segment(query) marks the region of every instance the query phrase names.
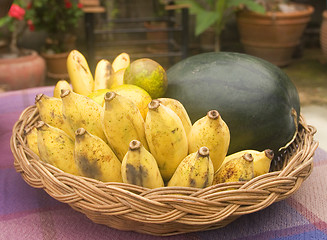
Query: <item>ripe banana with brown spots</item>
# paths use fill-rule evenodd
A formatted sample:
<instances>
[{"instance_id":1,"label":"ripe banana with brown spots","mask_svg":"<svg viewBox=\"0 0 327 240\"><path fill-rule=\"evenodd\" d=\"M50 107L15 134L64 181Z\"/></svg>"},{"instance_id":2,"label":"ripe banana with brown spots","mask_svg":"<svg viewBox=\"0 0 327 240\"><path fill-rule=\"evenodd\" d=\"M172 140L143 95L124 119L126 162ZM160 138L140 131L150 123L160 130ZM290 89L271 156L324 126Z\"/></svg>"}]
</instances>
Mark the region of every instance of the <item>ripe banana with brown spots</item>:
<instances>
[{"instance_id":1,"label":"ripe banana with brown spots","mask_svg":"<svg viewBox=\"0 0 327 240\"><path fill-rule=\"evenodd\" d=\"M60 169L65 172L70 173L75 175L79 175L79 172L75 163L74 158L74 140L68 135L63 131L58 128L53 127L49 125L42 121L39 121L36 126L37 130L37 137L38 149L40 156L41 160L54 166Z\"/></svg>"},{"instance_id":2,"label":"ripe banana with brown spots","mask_svg":"<svg viewBox=\"0 0 327 240\"><path fill-rule=\"evenodd\" d=\"M246 153L240 157L237 157L227 162L222 165L221 166L218 171L216 171L214 175L213 184L217 184L221 183L230 182L247 181L252 179L254 177L253 160L253 156L250 154Z\"/></svg>"},{"instance_id":3,"label":"ripe banana with brown spots","mask_svg":"<svg viewBox=\"0 0 327 240\"><path fill-rule=\"evenodd\" d=\"M105 135L102 128L101 121L100 117L104 109L97 103L91 99L83 95L73 92L69 90L63 90L61 96L63 104L63 114L67 121L70 125L74 132L79 128L85 128L89 132L94 135L98 136L106 142L107 142Z\"/></svg>"},{"instance_id":4,"label":"ripe banana with brown spots","mask_svg":"<svg viewBox=\"0 0 327 240\"><path fill-rule=\"evenodd\" d=\"M88 63L83 54L76 50L72 50L69 54L67 58L67 69L69 77L73 87L73 91L79 94L85 95L86 96L91 93L94 89L94 81L93 76L90 70Z\"/></svg>"},{"instance_id":5,"label":"ripe banana with brown spots","mask_svg":"<svg viewBox=\"0 0 327 240\"><path fill-rule=\"evenodd\" d=\"M65 80L60 80L56 83L53 93L53 97L59 98L60 100L61 90L67 89L72 91L72 88L69 83Z\"/></svg>"},{"instance_id":6,"label":"ripe banana with brown spots","mask_svg":"<svg viewBox=\"0 0 327 240\"><path fill-rule=\"evenodd\" d=\"M156 161L152 154L143 147L140 141L136 140L132 140L129 145L129 149L123 159L122 164L121 170L123 182L132 184L148 188L153 188L164 187L164 183L161 175Z\"/></svg>"},{"instance_id":7,"label":"ripe banana with brown spots","mask_svg":"<svg viewBox=\"0 0 327 240\"><path fill-rule=\"evenodd\" d=\"M116 156L109 146L100 138L87 132L84 128L78 128L75 133L76 134L75 139L74 156L75 162L82 176L93 178L105 182L122 182L121 171L121 163Z\"/></svg>"},{"instance_id":8,"label":"ripe banana with brown spots","mask_svg":"<svg viewBox=\"0 0 327 240\"><path fill-rule=\"evenodd\" d=\"M159 102L174 111L179 117L181 120L185 130L186 134L187 135L188 135L191 129L192 125L191 121L187 112L182 103L175 99L171 98L158 98Z\"/></svg>"},{"instance_id":9,"label":"ripe banana with brown spots","mask_svg":"<svg viewBox=\"0 0 327 240\"><path fill-rule=\"evenodd\" d=\"M105 133L108 142L116 154L118 158L122 161L125 155L129 148L129 143L133 140L139 140L146 149L149 149L148 146L145 135L144 125L144 121L142 116L137 106L129 99L114 92L106 92L105 97L104 111L101 117L102 127Z\"/></svg>"},{"instance_id":10,"label":"ripe banana with brown spots","mask_svg":"<svg viewBox=\"0 0 327 240\"><path fill-rule=\"evenodd\" d=\"M111 87L112 83L112 77L113 71L111 63L107 60L106 59L102 59L97 63L94 76L94 91L101 89L107 89Z\"/></svg>"},{"instance_id":11,"label":"ripe banana with brown spots","mask_svg":"<svg viewBox=\"0 0 327 240\"><path fill-rule=\"evenodd\" d=\"M66 132L70 137L74 138L74 132L72 128L63 115L63 103L61 99L54 97L50 97L44 94L38 94L35 99L35 103L37 108L39 112L40 119L44 122L54 127L56 127Z\"/></svg>"},{"instance_id":12,"label":"ripe banana with brown spots","mask_svg":"<svg viewBox=\"0 0 327 240\"><path fill-rule=\"evenodd\" d=\"M214 166L215 172L219 168L223 161L226 156L228 149L230 141L230 133L228 127L217 110L212 110L207 113L207 115L201 118L194 123L188 136L189 148L189 153L196 152L200 147L205 146L209 148L210 152L210 157Z\"/></svg>"},{"instance_id":13,"label":"ripe banana with brown spots","mask_svg":"<svg viewBox=\"0 0 327 240\"><path fill-rule=\"evenodd\" d=\"M176 186L189 187L204 188L212 185L213 178L214 174L214 170L212 162L209 155L209 149L206 147L201 147L198 151L190 154L182 160L178 167L174 173L167 186Z\"/></svg>"},{"instance_id":14,"label":"ripe banana with brown spots","mask_svg":"<svg viewBox=\"0 0 327 240\"><path fill-rule=\"evenodd\" d=\"M146 117L145 124L145 133L150 151L157 161L160 171L164 181L168 181L172 176L180 163L188 154L188 145L186 133L181 120L175 112L162 104L157 100L152 100L148 105L149 110Z\"/></svg>"}]
</instances>

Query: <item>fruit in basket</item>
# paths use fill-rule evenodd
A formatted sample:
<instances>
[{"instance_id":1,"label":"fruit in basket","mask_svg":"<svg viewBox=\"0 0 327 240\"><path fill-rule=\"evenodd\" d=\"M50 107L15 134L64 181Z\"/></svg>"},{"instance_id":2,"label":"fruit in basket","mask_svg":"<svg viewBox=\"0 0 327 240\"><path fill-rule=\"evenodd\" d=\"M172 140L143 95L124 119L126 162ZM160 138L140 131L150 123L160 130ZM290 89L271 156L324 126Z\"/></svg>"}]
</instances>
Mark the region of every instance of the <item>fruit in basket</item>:
<instances>
[{"instance_id":1,"label":"fruit in basket","mask_svg":"<svg viewBox=\"0 0 327 240\"><path fill-rule=\"evenodd\" d=\"M144 121L142 116L139 110L135 104L127 98L118 94L114 92L108 92L105 96L104 112L101 117L101 121L102 127L106 135L108 143L112 148L116 154L118 158L122 161L125 155L128 150L130 141L135 140L139 140L146 149L149 149L148 146L145 135L144 125Z\"/></svg>"},{"instance_id":2,"label":"fruit in basket","mask_svg":"<svg viewBox=\"0 0 327 240\"><path fill-rule=\"evenodd\" d=\"M160 171L164 181L168 181L171 177L179 164L188 154L188 145L186 133L179 117L173 110L163 105L157 100L153 100L148 104L149 110L145 122L145 131L146 139L148 143L150 151L157 161Z\"/></svg>"},{"instance_id":3,"label":"fruit in basket","mask_svg":"<svg viewBox=\"0 0 327 240\"><path fill-rule=\"evenodd\" d=\"M197 152L193 152L183 159L177 168L167 185L168 186L176 186L189 187L204 188L212 185L213 178L214 174L214 168L212 162L210 158L209 149L206 147L201 147Z\"/></svg>"},{"instance_id":4,"label":"fruit in basket","mask_svg":"<svg viewBox=\"0 0 327 240\"><path fill-rule=\"evenodd\" d=\"M158 98L163 96L167 89L168 82L167 81L167 76L166 72L162 66L154 60L147 58L143 58L133 61L126 69L124 75L124 84L133 84L138 86L142 88L148 92L153 99Z\"/></svg>"},{"instance_id":5,"label":"fruit in basket","mask_svg":"<svg viewBox=\"0 0 327 240\"><path fill-rule=\"evenodd\" d=\"M62 88L63 89L68 89L72 91L72 88L69 83L65 80L59 80L56 84L54 89L53 96L53 97L60 98Z\"/></svg>"},{"instance_id":6,"label":"fruit in basket","mask_svg":"<svg viewBox=\"0 0 327 240\"><path fill-rule=\"evenodd\" d=\"M215 52L196 55L183 60L168 69L167 74L169 86L165 97L175 98L183 104L193 122L205 115L207 111L219 108L219 112L228 126L231 134L231 140L229 150L229 154L246 149L256 149L260 151L269 148L277 152L281 147L286 147L296 134L300 111L300 105L297 90L286 74L279 68L266 61L245 54L224 52Z\"/></svg>"},{"instance_id":7,"label":"fruit in basket","mask_svg":"<svg viewBox=\"0 0 327 240\"><path fill-rule=\"evenodd\" d=\"M251 180L254 176L253 161L253 157L252 155L247 153L239 157L237 157L221 165L221 166L218 171L216 171L214 175L213 184L216 184L228 182L232 182L245 181Z\"/></svg>"},{"instance_id":8,"label":"fruit in basket","mask_svg":"<svg viewBox=\"0 0 327 240\"><path fill-rule=\"evenodd\" d=\"M190 153L195 152L202 146L208 147L210 151L210 157L214 167L215 172L219 168L226 156L228 149L230 141L230 133L227 125L222 118L217 110L212 110L207 113L207 115L201 118L194 123L188 136L189 150Z\"/></svg>"},{"instance_id":9,"label":"fruit in basket","mask_svg":"<svg viewBox=\"0 0 327 240\"><path fill-rule=\"evenodd\" d=\"M110 90L118 94L127 98L132 101L137 106L140 111L143 118L144 120L148 111L148 105L151 101L152 99L150 95L143 89L137 86L129 84L119 85L121 86L112 87Z\"/></svg>"},{"instance_id":10,"label":"fruit in basket","mask_svg":"<svg viewBox=\"0 0 327 240\"><path fill-rule=\"evenodd\" d=\"M26 137L27 145L33 152L39 156L40 156L39 154L37 140L37 129L34 127L24 128L24 133Z\"/></svg>"},{"instance_id":11,"label":"fruit in basket","mask_svg":"<svg viewBox=\"0 0 327 240\"><path fill-rule=\"evenodd\" d=\"M63 104L63 113L64 117L72 128L74 132L79 128L83 127L89 132L101 138L106 142L106 137L101 126L101 120L100 116L103 110L102 107L91 99L83 95L81 95L69 90L63 90L61 96Z\"/></svg>"},{"instance_id":12,"label":"fruit in basket","mask_svg":"<svg viewBox=\"0 0 327 240\"><path fill-rule=\"evenodd\" d=\"M69 77L73 87L74 92L78 93L79 94L85 95L85 96L91 93L94 89L94 80L87 61L83 55L83 54L76 50L72 50L69 54L67 58L67 69Z\"/></svg>"},{"instance_id":13,"label":"fruit in basket","mask_svg":"<svg viewBox=\"0 0 327 240\"><path fill-rule=\"evenodd\" d=\"M274 154L273 150L267 149L253 156L254 158L253 164L254 166L254 177L256 177L269 172L272 159L274 158Z\"/></svg>"},{"instance_id":14,"label":"fruit in basket","mask_svg":"<svg viewBox=\"0 0 327 240\"><path fill-rule=\"evenodd\" d=\"M116 87L124 84L124 78L125 68L123 69L121 69L113 73L111 81L111 83L110 87Z\"/></svg>"},{"instance_id":15,"label":"fruit in basket","mask_svg":"<svg viewBox=\"0 0 327 240\"><path fill-rule=\"evenodd\" d=\"M186 134L188 135L191 129L192 125L191 121L185 108L184 107L178 100L170 98L158 98L159 102L174 111L177 114L181 120L185 130Z\"/></svg>"},{"instance_id":16,"label":"fruit in basket","mask_svg":"<svg viewBox=\"0 0 327 240\"><path fill-rule=\"evenodd\" d=\"M80 175L79 174L77 167L75 163L73 153L74 155L74 140L62 130L51 126L42 121L39 121L36 126L37 130L37 136L38 148L41 160L54 166L62 170L62 171L76 175Z\"/></svg>"},{"instance_id":17,"label":"fruit in basket","mask_svg":"<svg viewBox=\"0 0 327 240\"><path fill-rule=\"evenodd\" d=\"M94 76L94 90L92 91L96 91L96 90L109 88L112 84L112 77L113 71L111 63L107 60L106 59L102 59L97 63Z\"/></svg>"},{"instance_id":18,"label":"fruit in basket","mask_svg":"<svg viewBox=\"0 0 327 240\"><path fill-rule=\"evenodd\" d=\"M54 127L56 127L66 132L70 137L74 138L74 132L69 124L65 118L64 118L62 110L63 103L61 99L53 97L50 97L44 94L38 94L35 98L35 103L38 110L39 111L40 119L46 123Z\"/></svg>"},{"instance_id":19,"label":"fruit in basket","mask_svg":"<svg viewBox=\"0 0 327 240\"><path fill-rule=\"evenodd\" d=\"M95 101L102 106L104 105L104 97L106 93L112 91L131 100L139 109L143 118L145 119L148 109L147 105L152 99L150 95L143 89L137 86L129 84L124 84L119 86L113 87L109 89L100 89L95 91L88 95L88 97Z\"/></svg>"},{"instance_id":20,"label":"fruit in basket","mask_svg":"<svg viewBox=\"0 0 327 240\"><path fill-rule=\"evenodd\" d=\"M122 182L121 169L121 163L116 156L110 147L100 138L87 132L84 128L80 128L76 130L74 152L74 156L75 162L79 171L82 176L93 178L105 182Z\"/></svg>"},{"instance_id":21,"label":"fruit in basket","mask_svg":"<svg viewBox=\"0 0 327 240\"><path fill-rule=\"evenodd\" d=\"M231 160L240 157L245 154L251 154L253 157L254 177L264 174L269 172L272 159L274 158L274 154L273 150L269 149L265 149L264 151L250 150L243 150L230 155L226 156L222 164L222 165Z\"/></svg>"},{"instance_id":22,"label":"fruit in basket","mask_svg":"<svg viewBox=\"0 0 327 240\"><path fill-rule=\"evenodd\" d=\"M129 66L130 62L130 58L129 54L125 53L122 53L120 54L114 59L112 63L112 67L114 71L115 72L116 72L122 69L125 69Z\"/></svg>"},{"instance_id":23,"label":"fruit in basket","mask_svg":"<svg viewBox=\"0 0 327 240\"><path fill-rule=\"evenodd\" d=\"M162 178L156 161L152 154L144 148L141 142L137 140L132 140L129 145L128 151L124 157L122 163L121 169L123 182L132 184L148 188L153 188L164 187L164 183Z\"/></svg>"}]
</instances>

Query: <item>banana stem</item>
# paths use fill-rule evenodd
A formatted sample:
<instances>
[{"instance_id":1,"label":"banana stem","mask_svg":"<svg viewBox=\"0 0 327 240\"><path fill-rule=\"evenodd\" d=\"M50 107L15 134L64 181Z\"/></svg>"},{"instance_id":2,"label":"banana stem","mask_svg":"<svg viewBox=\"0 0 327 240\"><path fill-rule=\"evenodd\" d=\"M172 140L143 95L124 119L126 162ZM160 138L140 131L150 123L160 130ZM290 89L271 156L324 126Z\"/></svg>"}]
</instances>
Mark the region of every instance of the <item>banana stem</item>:
<instances>
[{"instance_id":1,"label":"banana stem","mask_svg":"<svg viewBox=\"0 0 327 240\"><path fill-rule=\"evenodd\" d=\"M210 119L214 120L218 119L220 115L218 111L216 110L212 110L208 112L207 115Z\"/></svg>"},{"instance_id":2,"label":"banana stem","mask_svg":"<svg viewBox=\"0 0 327 240\"><path fill-rule=\"evenodd\" d=\"M253 157L252 154L248 153L247 153L243 155L243 159L245 159L247 161L252 162L253 161Z\"/></svg>"},{"instance_id":3,"label":"banana stem","mask_svg":"<svg viewBox=\"0 0 327 240\"><path fill-rule=\"evenodd\" d=\"M132 151L139 150L141 146L141 142L137 140L132 140L129 145L129 149Z\"/></svg>"}]
</instances>

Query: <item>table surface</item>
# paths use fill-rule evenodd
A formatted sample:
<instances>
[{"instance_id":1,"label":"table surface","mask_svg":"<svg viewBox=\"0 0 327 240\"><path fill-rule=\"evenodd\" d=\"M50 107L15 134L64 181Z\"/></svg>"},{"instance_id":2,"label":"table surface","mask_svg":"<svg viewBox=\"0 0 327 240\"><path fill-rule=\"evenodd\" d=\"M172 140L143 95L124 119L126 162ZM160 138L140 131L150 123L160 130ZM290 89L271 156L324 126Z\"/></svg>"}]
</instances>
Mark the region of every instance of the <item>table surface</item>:
<instances>
[{"instance_id":1,"label":"table surface","mask_svg":"<svg viewBox=\"0 0 327 240\"><path fill-rule=\"evenodd\" d=\"M29 186L15 170L13 166L14 159L9 144L13 125L18 119L21 112L27 107L34 104L35 94L42 93L51 96L54 87L42 87L2 93L0 95L0 239L21 239L113 239L187 239L191 240L200 239L327 239L327 153L318 147L314 157L314 168L312 173L296 193L287 199L273 204L264 210L243 216L223 228L209 231L184 234L167 237L158 237L132 232L118 230L94 223L81 213L75 211L67 205L52 198L42 189L36 189Z\"/></svg>"}]
</instances>

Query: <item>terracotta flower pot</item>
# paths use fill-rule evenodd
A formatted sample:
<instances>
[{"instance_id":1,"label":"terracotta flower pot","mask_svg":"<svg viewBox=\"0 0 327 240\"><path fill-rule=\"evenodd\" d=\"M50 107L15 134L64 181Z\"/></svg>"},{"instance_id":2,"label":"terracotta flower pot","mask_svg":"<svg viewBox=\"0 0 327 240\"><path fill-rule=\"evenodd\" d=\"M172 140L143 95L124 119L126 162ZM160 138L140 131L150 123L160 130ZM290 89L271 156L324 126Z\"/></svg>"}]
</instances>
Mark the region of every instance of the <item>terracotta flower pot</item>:
<instances>
[{"instance_id":1,"label":"terracotta flower pot","mask_svg":"<svg viewBox=\"0 0 327 240\"><path fill-rule=\"evenodd\" d=\"M43 53L41 54L44 59L45 59L47 67L47 73L48 77L55 79L67 79L68 77L67 64L67 58L69 54L69 52L65 52L63 53L49 54Z\"/></svg>"},{"instance_id":2,"label":"terracotta flower pot","mask_svg":"<svg viewBox=\"0 0 327 240\"><path fill-rule=\"evenodd\" d=\"M327 57L327 11L326 9L323 13L323 18L320 31L320 42L322 51L325 57Z\"/></svg>"},{"instance_id":3,"label":"terracotta flower pot","mask_svg":"<svg viewBox=\"0 0 327 240\"><path fill-rule=\"evenodd\" d=\"M46 68L45 62L43 58L36 53L38 52L31 50L27 50L30 54L24 56L9 58L0 58L0 84L8 90L14 90L40 86L44 84Z\"/></svg>"},{"instance_id":4,"label":"terracotta flower pot","mask_svg":"<svg viewBox=\"0 0 327 240\"><path fill-rule=\"evenodd\" d=\"M301 5L305 7L298 11L285 13L281 12L268 12L265 14L260 14L249 11L240 11L237 15L237 22L241 40L246 53L265 59L279 66L284 66L291 63L293 54L296 47L299 43L304 30L306 27L314 10L312 6Z\"/></svg>"}]
</instances>

